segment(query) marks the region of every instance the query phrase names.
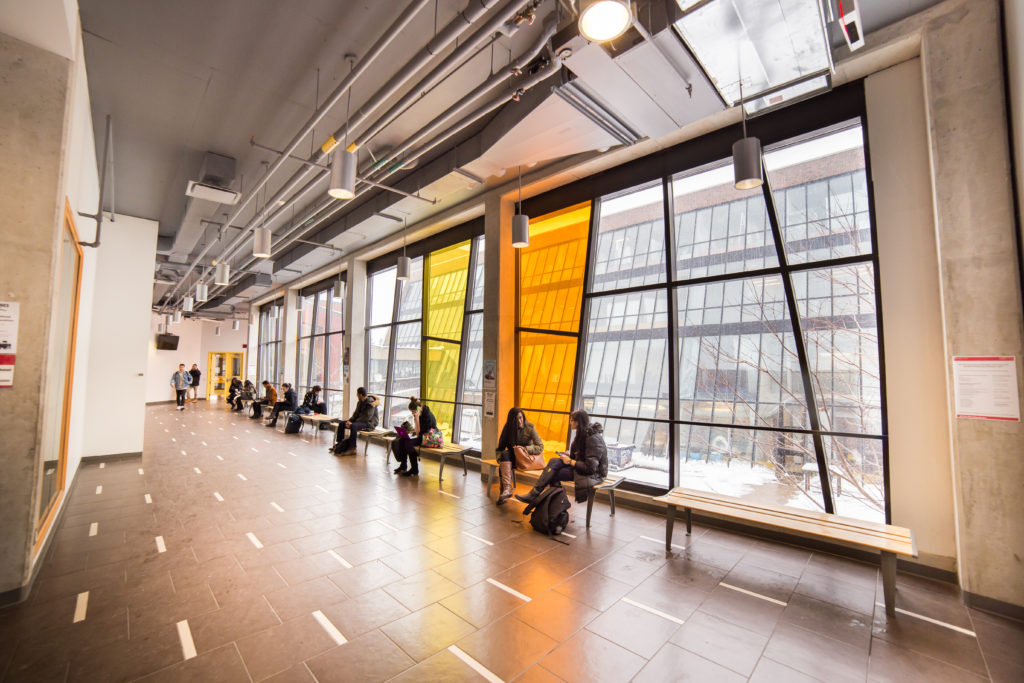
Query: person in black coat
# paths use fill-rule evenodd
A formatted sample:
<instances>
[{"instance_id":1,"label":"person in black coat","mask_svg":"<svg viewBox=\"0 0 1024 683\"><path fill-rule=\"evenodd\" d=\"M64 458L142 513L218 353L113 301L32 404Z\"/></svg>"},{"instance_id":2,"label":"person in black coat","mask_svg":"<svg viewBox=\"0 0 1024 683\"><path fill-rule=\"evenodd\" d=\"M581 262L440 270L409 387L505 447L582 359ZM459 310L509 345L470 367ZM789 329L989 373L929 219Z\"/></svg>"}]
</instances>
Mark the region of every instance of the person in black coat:
<instances>
[{"instance_id":1,"label":"person in black coat","mask_svg":"<svg viewBox=\"0 0 1024 683\"><path fill-rule=\"evenodd\" d=\"M248 400L254 400L256 395L255 385L249 380L245 380L232 401L233 409L235 411L241 411L244 407L243 401Z\"/></svg>"},{"instance_id":2,"label":"person in black coat","mask_svg":"<svg viewBox=\"0 0 1024 683\"><path fill-rule=\"evenodd\" d=\"M231 379L227 396L227 402L231 405L233 405L236 398L240 392L242 387L242 382L236 377Z\"/></svg>"},{"instance_id":3,"label":"person in black coat","mask_svg":"<svg viewBox=\"0 0 1024 683\"><path fill-rule=\"evenodd\" d=\"M312 413L321 414L326 414L327 410L324 402L320 400L321 387L315 384L305 395L302 404L302 408L308 408Z\"/></svg>"},{"instance_id":4,"label":"person in black coat","mask_svg":"<svg viewBox=\"0 0 1024 683\"><path fill-rule=\"evenodd\" d=\"M272 413L271 420L267 425L272 427L276 426L279 413L283 410L294 412L298 406L297 395L290 383L285 383L281 386L284 390L284 400L275 402Z\"/></svg>"},{"instance_id":5,"label":"person in black coat","mask_svg":"<svg viewBox=\"0 0 1024 683\"><path fill-rule=\"evenodd\" d=\"M590 488L602 482L607 473L607 451L603 436L603 427L598 423L590 423L588 414L581 409L572 413L569 423L575 434L569 453L550 460L534 486L525 496L515 495L516 499L528 505L534 502L546 487L556 485L563 481L574 481L576 503L585 502Z\"/></svg>"},{"instance_id":6,"label":"person in black coat","mask_svg":"<svg viewBox=\"0 0 1024 683\"><path fill-rule=\"evenodd\" d=\"M379 401L375 396L369 395L364 387L358 387L357 392L358 405L348 421L338 424L335 445L328 450L338 455L347 455L356 453L357 432L370 430L376 428L379 423L378 409ZM349 432L346 437L346 428Z\"/></svg>"},{"instance_id":7,"label":"person in black coat","mask_svg":"<svg viewBox=\"0 0 1024 683\"><path fill-rule=\"evenodd\" d=\"M423 442L423 435L427 433L432 429L437 429L436 418L427 406L415 397L411 397L408 407L414 418L415 436L395 439L391 447L400 466L393 471L402 476L415 476L419 474L417 447Z\"/></svg>"}]
</instances>

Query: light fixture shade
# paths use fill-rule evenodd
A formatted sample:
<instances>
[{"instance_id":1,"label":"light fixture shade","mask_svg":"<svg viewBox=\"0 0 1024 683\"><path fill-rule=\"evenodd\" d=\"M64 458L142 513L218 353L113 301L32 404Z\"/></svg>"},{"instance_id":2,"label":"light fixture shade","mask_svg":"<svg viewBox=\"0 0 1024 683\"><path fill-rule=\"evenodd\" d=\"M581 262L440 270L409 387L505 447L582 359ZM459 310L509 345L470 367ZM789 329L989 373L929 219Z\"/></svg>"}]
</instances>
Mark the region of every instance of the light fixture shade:
<instances>
[{"instance_id":1,"label":"light fixture shade","mask_svg":"<svg viewBox=\"0 0 1024 683\"><path fill-rule=\"evenodd\" d=\"M630 6L628 0L579 0L579 13L578 26L581 34L588 40L594 42L606 41L616 38L624 33L630 25L632 20Z\"/></svg>"},{"instance_id":2,"label":"light fixture shade","mask_svg":"<svg viewBox=\"0 0 1024 683\"><path fill-rule=\"evenodd\" d=\"M529 246L529 216L520 213L513 215L512 230L512 246L516 248L523 248Z\"/></svg>"},{"instance_id":3,"label":"light fixture shade","mask_svg":"<svg viewBox=\"0 0 1024 683\"><path fill-rule=\"evenodd\" d=\"M271 232L269 228L263 227L254 229L253 240L253 256L257 258L269 258L271 251Z\"/></svg>"},{"instance_id":4,"label":"light fixture shade","mask_svg":"<svg viewBox=\"0 0 1024 683\"><path fill-rule=\"evenodd\" d=\"M352 199L355 195L356 171L357 160L356 153L343 149L339 144L333 153L328 192L330 196L339 199Z\"/></svg>"},{"instance_id":5,"label":"light fixture shade","mask_svg":"<svg viewBox=\"0 0 1024 683\"><path fill-rule=\"evenodd\" d=\"M335 282L333 287L332 298L341 300L340 299L344 298L344 284L340 279Z\"/></svg>"},{"instance_id":6,"label":"light fixture shade","mask_svg":"<svg viewBox=\"0 0 1024 683\"><path fill-rule=\"evenodd\" d=\"M195 300L199 302L204 302L208 301L208 285L205 283L196 283L196 289Z\"/></svg>"},{"instance_id":7,"label":"light fixture shade","mask_svg":"<svg viewBox=\"0 0 1024 683\"><path fill-rule=\"evenodd\" d=\"M173 322L176 323L180 323L182 320L182 312L180 309L176 309L173 315Z\"/></svg>"},{"instance_id":8,"label":"light fixture shade","mask_svg":"<svg viewBox=\"0 0 1024 683\"><path fill-rule=\"evenodd\" d=\"M214 281L216 285L221 286L228 285L230 280L230 268L228 262L217 262L215 269Z\"/></svg>"},{"instance_id":9,"label":"light fixture shade","mask_svg":"<svg viewBox=\"0 0 1024 683\"><path fill-rule=\"evenodd\" d=\"M239 329L240 325L239 320L236 319L232 321L232 330L236 331Z\"/></svg>"},{"instance_id":10,"label":"light fixture shade","mask_svg":"<svg viewBox=\"0 0 1024 683\"><path fill-rule=\"evenodd\" d=\"M221 330L220 326L216 326L215 329L215 336L220 336L221 332Z\"/></svg>"},{"instance_id":11,"label":"light fixture shade","mask_svg":"<svg viewBox=\"0 0 1024 683\"><path fill-rule=\"evenodd\" d=\"M762 185L763 179L761 157L761 143L757 137L744 137L733 144L733 157L735 188L741 190L747 190L756 188Z\"/></svg>"},{"instance_id":12,"label":"light fixture shade","mask_svg":"<svg viewBox=\"0 0 1024 683\"><path fill-rule=\"evenodd\" d=\"M192 312L194 309L194 301L193 297L189 296L184 296L182 304L182 310L186 312Z\"/></svg>"},{"instance_id":13,"label":"light fixture shade","mask_svg":"<svg viewBox=\"0 0 1024 683\"><path fill-rule=\"evenodd\" d=\"M171 323L173 322L173 316L170 314L165 314L165 331L169 332Z\"/></svg>"},{"instance_id":14,"label":"light fixture shade","mask_svg":"<svg viewBox=\"0 0 1024 683\"><path fill-rule=\"evenodd\" d=\"M411 271L411 258L406 256L400 256L397 261L397 274L396 276L398 280L409 280Z\"/></svg>"}]
</instances>

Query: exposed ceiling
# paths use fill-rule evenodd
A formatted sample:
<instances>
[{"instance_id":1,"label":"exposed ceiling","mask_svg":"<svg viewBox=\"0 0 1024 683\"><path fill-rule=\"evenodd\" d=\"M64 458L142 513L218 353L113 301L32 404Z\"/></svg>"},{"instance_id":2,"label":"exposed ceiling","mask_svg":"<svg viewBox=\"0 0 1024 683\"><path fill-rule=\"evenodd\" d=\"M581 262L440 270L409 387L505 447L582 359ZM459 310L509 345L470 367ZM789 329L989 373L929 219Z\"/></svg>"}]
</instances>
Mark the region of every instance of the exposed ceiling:
<instances>
[{"instance_id":1,"label":"exposed ceiling","mask_svg":"<svg viewBox=\"0 0 1024 683\"><path fill-rule=\"evenodd\" d=\"M507 170L523 164L547 164L569 156L662 135L722 109L726 105L701 67L712 61L650 17L664 10L662 0L638 3L637 16L654 35L657 47L632 31L611 49L564 42L573 22L568 0L541 0L533 24L505 25L493 43L474 53L437 85L424 93L417 84L490 18L523 8L527 0L437 0L427 4L350 89L352 116L462 11L486 4L492 7L460 35L460 42L439 51L352 133L358 136L407 92L413 103L360 149L360 169L436 122L400 159L420 156L416 163L373 178L435 201L430 203L374 188L346 205L325 201L325 179L267 224L275 234L274 262L252 262L247 245L238 248L229 260L233 267L273 273L276 281L287 281L337 258L337 251L284 240L292 215L310 221L292 236L350 251L397 232L402 225L378 214L408 215L410 222L433 215L502 181ZM173 282L213 242L203 263L207 268L239 232L200 221L224 222L234 207L185 197L186 182L197 179L208 151L237 160L231 188L246 195L279 156L250 142L278 150L285 147L352 68L345 55L364 56L410 1L307 0L285 3L272 0L177 0L170 2L127 0L79 0L98 157L103 153L105 115L113 116L115 207L107 194L106 209L160 221L162 277ZM553 73L511 75L460 114L438 122L452 106L509 63L531 53L556 27L554 46L574 45L559 73L558 58L538 49ZM864 29L868 33L933 4L937 0L859 0ZM340 100L294 150L296 156L316 161L320 144L346 124L346 98ZM288 160L232 223L243 227L295 173L310 169L298 160ZM244 275L207 307L223 311L260 291ZM494 105L445 140L441 134L468 113L493 100ZM819 0L756 0L758 12L769 4L781 13ZM730 5L722 17L742 16L754 0L712 0L714 5ZM529 84L536 86L514 99L502 95ZM155 285L154 303L167 295L168 284ZM828 25L832 45L843 43L837 28ZM823 0L823 15L836 11L835 0Z\"/></svg>"}]
</instances>

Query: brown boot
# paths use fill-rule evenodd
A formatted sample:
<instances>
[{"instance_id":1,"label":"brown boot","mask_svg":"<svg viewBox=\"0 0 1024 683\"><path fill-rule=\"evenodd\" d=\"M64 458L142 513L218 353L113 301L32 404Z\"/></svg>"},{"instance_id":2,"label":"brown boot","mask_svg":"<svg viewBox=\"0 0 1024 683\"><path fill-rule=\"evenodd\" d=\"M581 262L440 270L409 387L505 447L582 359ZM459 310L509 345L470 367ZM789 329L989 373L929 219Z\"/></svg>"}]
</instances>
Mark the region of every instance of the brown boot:
<instances>
[{"instance_id":1,"label":"brown boot","mask_svg":"<svg viewBox=\"0 0 1024 683\"><path fill-rule=\"evenodd\" d=\"M512 461L499 461L500 493L496 505L503 505L507 499L512 497L514 492L512 481L513 481Z\"/></svg>"}]
</instances>

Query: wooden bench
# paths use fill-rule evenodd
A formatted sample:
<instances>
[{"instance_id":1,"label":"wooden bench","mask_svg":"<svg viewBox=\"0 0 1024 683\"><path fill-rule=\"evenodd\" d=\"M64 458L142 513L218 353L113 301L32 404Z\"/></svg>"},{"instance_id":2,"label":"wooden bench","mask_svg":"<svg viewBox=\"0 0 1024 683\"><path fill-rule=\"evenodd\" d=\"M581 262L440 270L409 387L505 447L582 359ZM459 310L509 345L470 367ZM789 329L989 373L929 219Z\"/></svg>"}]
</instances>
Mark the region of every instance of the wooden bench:
<instances>
[{"instance_id":1,"label":"wooden bench","mask_svg":"<svg viewBox=\"0 0 1024 683\"><path fill-rule=\"evenodd\" d=\"M780 529L806 536L828 540L880 552L886 613L892 617L895 613L896 555L916 557L917 551L913 533L910 529L896 526L841 517L820 512L795 509L760 503L751 503L738 498L682 488L675 488L667 494L652 500L667 505L666 535L666 553L671 551L673 530L676 508L685 510L687 534L691 533L692 509L768 528Z\"/></svg>"},{"instance_id":2,"label":"wooden bench","mask_svg":"<svg viewBox=\"0 0 1024 683\"><path fill-rule=\"evenodd\" d=\"M418 456L421 461L424 452L438 455L440 460L439 473L439 482L443 480L443 473L447 458L452 457L461 456L465 477L468 471L465 455L473 448L456 444L450 444L446 443L440 448L428 448L421 445L418 448Z\"/></svg>"},{"instance_id":3,"label":"wooden bench","mask_svg":"<svg viewBox=\"0 0 1024 683\"><path fill-rule=\"evenodd\" d=\"M390 463L391 444L397 437L396 432L375 428L375 429L358 432L358 436L364 439L364 456L367 455L369 443L376 440L384 443L386 454L386 464Z\"/></svg>"},{"instance_id":4,"label":"wooden bench","mask_svg":"<svg viewBox=\"0 0 1024 683\"><path fill-rule=\"evenodd\" d=\"M337 423L337 418L333 418L327 415L313 413L311 414L303 414L299 415L303 425L310 424L313 428L315 432L314 436L318 436L321 430L321 426L325 424Z\"/></svg>"}]
</instances>

